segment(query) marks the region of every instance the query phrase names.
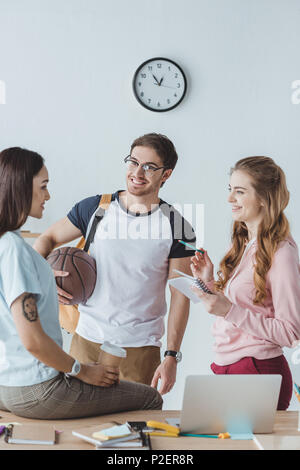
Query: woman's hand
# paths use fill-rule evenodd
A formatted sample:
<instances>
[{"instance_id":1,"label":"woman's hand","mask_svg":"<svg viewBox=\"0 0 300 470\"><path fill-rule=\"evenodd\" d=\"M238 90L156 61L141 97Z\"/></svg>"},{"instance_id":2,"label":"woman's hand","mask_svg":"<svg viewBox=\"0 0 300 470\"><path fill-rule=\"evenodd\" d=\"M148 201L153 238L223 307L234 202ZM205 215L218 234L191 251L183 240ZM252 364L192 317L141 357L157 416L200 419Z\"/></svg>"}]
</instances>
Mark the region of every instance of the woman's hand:
<instances>
[{"instance_id":1,"label":"woman's hand","mask_svg":"<svg viewBox=\"0 0 300 470\"><path fill-rule=\"evenodd\" d=\"M59 287L58 284L57 286L56 284L59 303L66 305L68 305L70 304L70 300L73 299L73 296ZM59 271L53 270L54 277L65 277L69 275L69 272L63 271Z\"/></svg>"},{"instance_id":2,"label":"woman's hand","mask_svg":"<svg viewBox=\"0 0 300 470\"><path fill-rule=\"evenodd\" d=\"M204 282L208 282L212 280L213 280L213 273L214 267L206 251L201 248L202 251L204 251L204 254L200 253L201 252L196 251L194 256L191 259L191 269L194 277L199 278Z\"/></svg>"},{"instance_id":3,"label":"woman's hand","mask_svg":"<svg viewBox=\"0 0 300 470\"><path fill-rule=\"evenodd\" d=\"M200 289L194 286L191 286L191 290L201 299L208 313L216 315L224 318L231 308L232 304L223 293L219 292L212 294L208 294L204 292Z\"/></svg>"},{"instance_id":4,"label":"woman's hand","mask_svg":"<svg viewBox=\"0 0 300 470\"><path fill-rule=\"evenodd\" d=\"M76 377L86 383L97 386L105 387L109 387L115 384L115 383L119 383L119 368L110 366L103 365L99 363L92 363L88 364L81 364L81 368L80 372Z\"/></svg>"}]
</instances>

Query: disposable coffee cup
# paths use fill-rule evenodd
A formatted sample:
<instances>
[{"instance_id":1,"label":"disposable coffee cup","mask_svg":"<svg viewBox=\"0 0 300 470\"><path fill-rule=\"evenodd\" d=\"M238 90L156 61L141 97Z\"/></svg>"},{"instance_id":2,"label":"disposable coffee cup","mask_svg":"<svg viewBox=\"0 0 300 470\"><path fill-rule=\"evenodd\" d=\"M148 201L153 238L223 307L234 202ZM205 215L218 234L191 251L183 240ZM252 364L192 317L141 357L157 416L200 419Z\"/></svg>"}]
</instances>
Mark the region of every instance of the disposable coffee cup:
<instances>
[{"instance_id":1,"label":"disposable coffee cup","mask_svg":"<svg viewBox=\"0 0 300 470\"><path fill-rule=\"evenodd\" d=\"M126 350L118 346L112 344L108 342L104 342L100 347L99 362L103 365L111 366L115 367L119 367L120 364L123 358L126 358L127 354Z\"/></svg>"}]
</instances>

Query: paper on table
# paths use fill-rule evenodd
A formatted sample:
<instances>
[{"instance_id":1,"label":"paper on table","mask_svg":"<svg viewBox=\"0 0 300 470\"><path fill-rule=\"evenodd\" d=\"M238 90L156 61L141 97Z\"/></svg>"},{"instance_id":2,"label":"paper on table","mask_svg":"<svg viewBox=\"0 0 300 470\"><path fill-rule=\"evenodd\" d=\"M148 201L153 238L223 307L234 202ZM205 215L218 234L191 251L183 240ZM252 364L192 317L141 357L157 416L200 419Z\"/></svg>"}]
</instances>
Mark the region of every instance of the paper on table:
<instances>
[{"instance_id":1,"label":"paper on table","mask_svg":"<svg viewBox=\"0 0 300 470\"><path fill-rule=\"evenodd\" d=\"M17 422L0 422L0 425L3 426L8 427L6 426L12 425L14 426L19 425L20 427L21 423Z\"/></svg>"},{"instance_id":2,"label":"paper on table","mask_svg":"<svg viewBox=\"0 0 300 470\"><path fill-rule=\"evenodd\" d=\"M258 434L254 436L254 442L260 450L300 450L300 446L299 435L289 436L269 434Z\"/></svg>"},{"instance_id":3,"label":"paper on table","mask_svg":"<svg viewBox=\"0 0 300 470\"><path fill-rule=\"evenodd\" d=\"M181 292L187 297L194 303L198 303L202 300L189 288L193 285L194 279L195 278L189 277L178 277L168 280L169 284L177 289Z\"/></svg>"},{"instance_id":4,"label":"paper on table","mask_svg":"<svg viewBox=\"0 0 300 470\"><path fill-rule=\"evenodd\" d=\"M254 435L251 433L234 433L230 434L231 439L236 440L252 440L254 439Z\"/></svg>"}]
</instances>

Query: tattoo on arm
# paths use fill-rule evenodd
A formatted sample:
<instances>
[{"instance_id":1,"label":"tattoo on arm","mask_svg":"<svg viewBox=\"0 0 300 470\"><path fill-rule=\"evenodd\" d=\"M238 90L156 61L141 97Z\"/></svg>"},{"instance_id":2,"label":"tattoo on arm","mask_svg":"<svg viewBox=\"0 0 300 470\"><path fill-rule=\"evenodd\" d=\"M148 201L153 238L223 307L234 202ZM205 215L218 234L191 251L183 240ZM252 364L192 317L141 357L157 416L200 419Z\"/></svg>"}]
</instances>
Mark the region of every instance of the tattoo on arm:
<instances>
[{"instance_id":1,"label":"tattoo on arm","mask_svg":"<svg viewBox=\"0 0 300 470\"><path fill-rule=\"evenodd\" d=\"M36 321L38 318L38 312L36 303L36 299L34 294L28 294L26 295L25 295L22 301L23 307L23 314L26 319L31 322Z\"/></svg>"}]
</instances>

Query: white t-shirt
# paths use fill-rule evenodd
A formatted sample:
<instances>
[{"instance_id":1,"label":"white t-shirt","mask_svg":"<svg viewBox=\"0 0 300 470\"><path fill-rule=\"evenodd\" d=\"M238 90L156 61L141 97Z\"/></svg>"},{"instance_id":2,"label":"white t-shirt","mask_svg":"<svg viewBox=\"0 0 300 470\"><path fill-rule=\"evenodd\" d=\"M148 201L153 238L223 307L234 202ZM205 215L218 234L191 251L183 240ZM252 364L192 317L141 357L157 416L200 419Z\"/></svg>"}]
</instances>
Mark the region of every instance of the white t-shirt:
<instances>
[{"instance_id":1,"label":"white t-shirt","mask_svg":"<svg viewBox=\"0 0 300 470\"><path fill-rule=\"evenodd\" d=\"M94 292L85 305L79 304L80 317L76 332L81 336L91 341L101 343L107 341L124 347L161 346L160 340L164 333L164 319L167 309L165 293L170 258L180 258L193 256L194 252L178 242L178 238L188 242L195 242L195 234L189 223L171 206L163 201L147 214L136 214L127 210L119 203L118 192L113 195L113 199L97 228L93 242L90 246L89 253L96 260L97 272L97 280ZM80 229L85 238L89 231L100 200L100 195L83 200L75 205L68 215L69 220Z\"/></svg>"}]
</instances>

